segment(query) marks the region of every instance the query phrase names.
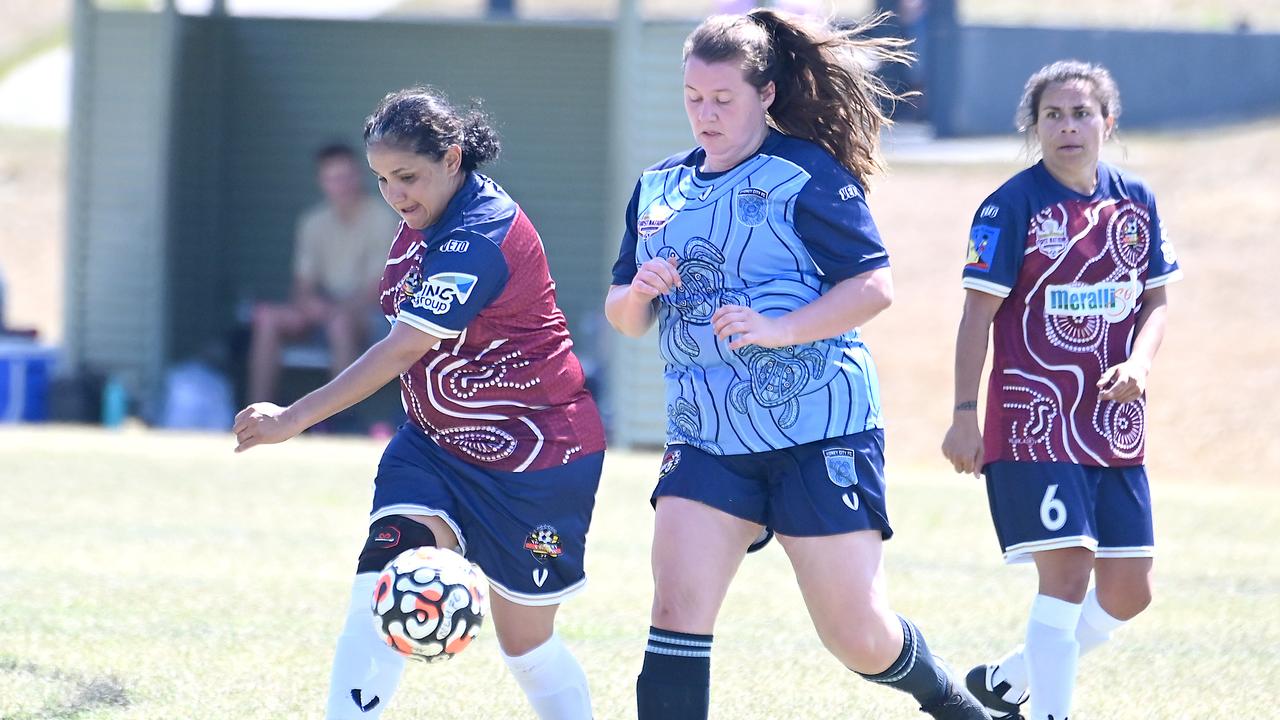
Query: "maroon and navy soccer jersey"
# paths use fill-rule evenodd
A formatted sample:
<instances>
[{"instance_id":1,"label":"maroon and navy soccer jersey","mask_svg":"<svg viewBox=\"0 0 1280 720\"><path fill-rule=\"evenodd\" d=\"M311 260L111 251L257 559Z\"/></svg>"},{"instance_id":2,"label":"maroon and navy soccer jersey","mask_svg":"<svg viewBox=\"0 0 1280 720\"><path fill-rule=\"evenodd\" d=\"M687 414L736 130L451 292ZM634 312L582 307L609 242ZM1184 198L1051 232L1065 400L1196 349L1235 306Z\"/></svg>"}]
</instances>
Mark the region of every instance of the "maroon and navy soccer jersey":
<instances>
[{"instance_id":1,"label":"maroon and navy soccer jersey","mask_svg":"<svg viewBox=\"0 0 1280 720\"><path fill-rule=\"evenodd\" d=\"M994 318L994 359L988 386L984 450L984 461L1064 462L1097 466L1129 466L1143 463L1145 432L1145 397L1126 403L1100 400L1097 384L1105 370L1126 360L1131 352L1144 290L1160 287L1181 277L1173 246L1164 234L1153 195L1141 180L1105 163L1099 164L1097 190L1086 196L1064 187L1039 162L1009 180L982 203L973 220L963 287L1006 298Z\"/></svg>"},{"instance_id":2,"label":"maroon and navy soccer jersey","mask_svg":"<svg viewBox=\"0 0 1280 720\"><path fill-rule=\"evenodd\" d=\"M390 322L403 322L443 340L400 377L402 398L409 420L446 451L463 460L495 470L522 471L553 467L604 449L603 427L594 401L584 387L584 376L556 299L541 239L525 213L495 182L472 172L434 225L420 232L402 224L390 252L380 287L381 308Z\"/></svg>"}]
</instances>

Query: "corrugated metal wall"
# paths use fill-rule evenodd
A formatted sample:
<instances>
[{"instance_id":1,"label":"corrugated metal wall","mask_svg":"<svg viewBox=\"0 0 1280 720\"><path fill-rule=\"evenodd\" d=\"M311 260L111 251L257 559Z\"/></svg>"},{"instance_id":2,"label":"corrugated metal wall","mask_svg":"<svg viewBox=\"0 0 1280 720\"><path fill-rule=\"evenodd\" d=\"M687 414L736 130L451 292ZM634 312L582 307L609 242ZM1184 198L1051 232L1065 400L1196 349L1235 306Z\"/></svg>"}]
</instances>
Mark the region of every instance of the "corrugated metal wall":
<instances>
[{"instance_id":1,"label":"corrugated metal wall","mask_svg":"<svg viewBox=\"0 0 1280 720\"><path fill-rule=\"evenodd\" d=\"M88 366L116 373L133 389L146 391L157 376L165 343L165 219L168 200L166 142L173 84L170 66L173 15L146 13L102 13L78 11L75 23L77 46L74 87L75 98L73 130L70 136L65 335L70 359L76 367Z\"/></svg>"}]
</instances>

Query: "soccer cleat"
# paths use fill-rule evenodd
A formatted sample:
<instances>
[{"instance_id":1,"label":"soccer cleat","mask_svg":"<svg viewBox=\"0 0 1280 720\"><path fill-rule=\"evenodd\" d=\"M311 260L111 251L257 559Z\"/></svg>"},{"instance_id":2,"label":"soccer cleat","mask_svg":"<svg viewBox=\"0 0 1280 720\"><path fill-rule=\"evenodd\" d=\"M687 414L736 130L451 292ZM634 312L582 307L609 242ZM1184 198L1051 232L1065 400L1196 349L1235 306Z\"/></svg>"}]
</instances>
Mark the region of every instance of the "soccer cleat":
<instances>
[{"instance_id":1,"label":"soccer cleat","mask_svg":"<svg viewBox=\"0 0 1280 720\"><path fill-rule=\"evenodd\" d=\"M1013 701L1007 699L1012 689L1007 681L993 682L993 674L998 665L980 664L971 669L964 680L967 688L987 709L994 720L1023 720L1019 707L1028 701L1029 695L1026 691Z\"/></svg>"},{"instance_id":2,"label":"soccer cleat","mask_svg":"<svg viewBox=\"0 0 1280 720\"><path fill-rule=\"evenodd\" d=\"M919 708L921 711L938 720L992 720L991 716L983 705L961 685L949 680L947 691L942 701L931 706Z\"/></svg>"}]
</instances>

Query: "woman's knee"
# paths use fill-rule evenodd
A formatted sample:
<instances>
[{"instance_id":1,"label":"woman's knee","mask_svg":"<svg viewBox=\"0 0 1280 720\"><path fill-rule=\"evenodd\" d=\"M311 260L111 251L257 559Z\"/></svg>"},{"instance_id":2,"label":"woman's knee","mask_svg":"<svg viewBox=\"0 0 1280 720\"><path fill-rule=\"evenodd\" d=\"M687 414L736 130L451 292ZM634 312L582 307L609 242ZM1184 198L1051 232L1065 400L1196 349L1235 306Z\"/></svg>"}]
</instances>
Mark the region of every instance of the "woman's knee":
<instances>
[{"instance_id":1,"label":"woman's knee","mask_svg":"<svg viewBox=\"0 0 1280 720\"><path fill-rule=\"evenodd\" d=\"M894 613L869 611L862 613L852 609L847 616L825 622L819 628L819 634L824 647L849 669L865 674L876 674L888 668L901 653L903 643L900 622Z\"/></svg>"},{"instance_id":2,"label":"woman's knee","mask_svg":"<svg viewBox=\"0 0 1280 720\"><path fill-rule=\"evenodd\" d=\"M721 598L696 583L670 578L655 580L652 613L652 625L670 631L698 634L710 634L713 629Z\"/></svg>"},{"instance_id":3,"label":"woman's knee","mask_svg":"<svg viewBox=\"0 0 1280 720\"><path fill-rule=\"evenodd\" d=\"M1100 606L1111 616L1123 621L1132 619L1149 607L1153 598L1153 591L1149 576L1144 576L1140 578L1135 578L1123 583L1100 583L1096 590Z\"/></svg>"}]
</instances>

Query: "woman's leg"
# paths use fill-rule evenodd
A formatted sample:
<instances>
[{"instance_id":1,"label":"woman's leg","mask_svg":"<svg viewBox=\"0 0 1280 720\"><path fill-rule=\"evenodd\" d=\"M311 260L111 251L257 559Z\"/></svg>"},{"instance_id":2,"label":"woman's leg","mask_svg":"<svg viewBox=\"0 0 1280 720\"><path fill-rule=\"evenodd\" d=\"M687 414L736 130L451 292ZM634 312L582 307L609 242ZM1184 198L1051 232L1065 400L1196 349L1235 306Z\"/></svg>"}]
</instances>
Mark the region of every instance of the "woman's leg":
<instances>
[{"instance_id":1,"label":"woman's leg","mask_svg":"<svg viewBox=\"0 0 1280 720\"><path fill-rule=\"evenodd\" d=\"M554 621L559 605L534 606L517 604L494 592L491 596L491 610L501 654L513 676L541 720L589 720L592 716L589 690L586 677L579 663L554 633Z\"/></svg>"},{"instance_id":2,"label":"woman's leg","mask_svg":"<svg viewBox=\"0 0 1280 720\"><path fill-rule=\"evenodd\" d=\"M368 539L360 555L352 587L345 625L338 639L332 670L326 716L327 720L378 720L397 688L406 659L382 641L374 627L370 606L376 581L383 567L404 550L431 545L452 548L458 545L457 536L444 520L435 516L389 516L371 523Z\"/></svg>"},{"instance_id":3,"label":"woman's leg","mask_svg":"<svg viewBox=\"0 0 1280 720\"><path fill-rule=\"evenodd\" d=\"M651 620L652 625L643 667L636 685L639 720L704 720L709 707L709 658L715 620L728 588L751 542L759 536L762 526L689 499L667 495L657 499L651 559L655 585Z\"/></svg>"},{"instance_id":4,"label":"woman's leg","mask_svg":"<svg viewBox=\"0 0 1280 720\"><path fill-rule=\"evenodd\" d=\"M926 712L940 718L986 720L987 716L975 699L950 679L934 658L919 630L909 621L893 612L887 600L887 585L882 566L882 535L878 529L826 536L804 537L777 535L789 557L811 617L822 642L841 662L867 679L912 694Z\"/></svg>"},{"instance_id":5,"label":"woman's leg","mask_svg":"<svg viewBox=\"0 0 1280 720\"><path fill-rule=\"evenodd\" d=\"M1068 717L1075 681L1080 647L1076 633L1094 562L1094 554L1089 548L1071 547L1034 553L1039 579L1039 593L1033 603L1028 624L1023 654L1025 659L1031 697L1031 720L1064 720Z\"/></svg>"}]
</instances>

